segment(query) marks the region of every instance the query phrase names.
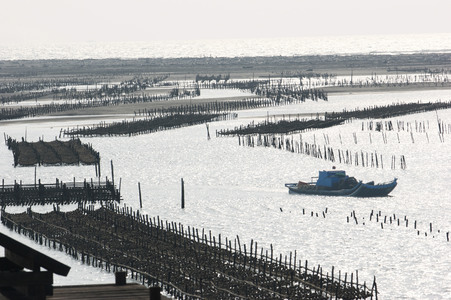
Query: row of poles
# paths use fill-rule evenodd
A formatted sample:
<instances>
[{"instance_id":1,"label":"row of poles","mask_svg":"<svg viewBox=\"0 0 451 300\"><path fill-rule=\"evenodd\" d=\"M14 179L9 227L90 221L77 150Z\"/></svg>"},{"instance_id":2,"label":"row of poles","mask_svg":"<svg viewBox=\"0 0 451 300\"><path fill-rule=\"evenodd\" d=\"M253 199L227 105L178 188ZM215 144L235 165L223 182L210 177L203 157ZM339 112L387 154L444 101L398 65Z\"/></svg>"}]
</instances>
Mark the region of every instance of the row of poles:
<instances>
[{"instance_id":1,"label":"row of poles","mask_svg":"<svg viewBox=\"0 0 451 300\"><path fill-rule=\"evenodd\" d=\"M299 141L294 141L293 138L283 138L283 136L272 135L261 135L259 134L255 137L251 135L242 136L238 136L238 141L239 145L251 147L259 146L266 147L272 147L278 149L289 151L289 152L302 154L317 158L345 164L367 167L384 168L383 158L382 154L378 154L376 151L371 153L362 150L353 152L351 150L333 149L332 147L324 145L312 144L302 141L302 135ZM406 169L407 167L405 156L401 154L397 160L396 155L391 155L391 169L396 169L396 161L399 160L399 165L401 169Z\"/></svg>"},{"instance_id":2,"label":"row of poles","mask_svg":"<svg viewBox=\"0 0 451 300\"><path fill-rule=\"evenodd\" d=\"M401 217L397 216L395 213L387 215L382 215L382 211L375 212L373 209L366 220L365 217L359 218L356 216L356 212L354 211L351 212L350 216L347 216L347 221L349 224L351 220L355 220L354 221L357 226L359 223L364 226L368 220L371 222L375 222L380 224L380 228L383 229L386 227L391 225L394 226L409 228L409 223L411 228L415 231L418 236L423 235L426 237L429 235L433 238L444 233L439 229L435 228L435 227L431 221L425 226L429 227L426 230L422 231L418 228L419 222L416 220L410 220L407 216ZM448 231L445 233L446 241L449 242L450 236L449 237L450 232Z\"/></svg>"}]
</instances>

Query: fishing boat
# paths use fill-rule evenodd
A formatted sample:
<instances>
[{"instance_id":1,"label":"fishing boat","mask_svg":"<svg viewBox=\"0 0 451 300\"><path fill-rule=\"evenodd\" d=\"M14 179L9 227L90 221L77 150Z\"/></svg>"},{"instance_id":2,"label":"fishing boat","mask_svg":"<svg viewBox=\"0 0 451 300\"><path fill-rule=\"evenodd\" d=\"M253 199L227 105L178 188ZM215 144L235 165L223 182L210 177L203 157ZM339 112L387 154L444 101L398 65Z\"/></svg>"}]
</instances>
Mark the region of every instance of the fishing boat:
<instances>
[{"instance_id":1,"label":"fishing boat","mask_svg":"<svg viewBox=\"0 0 451 300\"><path fill-rule=\"evenodd\" d=\"M397 185L397 177L388 183L374 184L374 181L363 183L362 181L358 181L353 177L348 176L344 170L333 170L331 171L319 171L318 177L313 177L309 183L301 181L297 183L286 183L285 185L289 190L290 193L314 195L341 196L364 197L383 197L388 195Z\"/></svg>"}]
</instances>

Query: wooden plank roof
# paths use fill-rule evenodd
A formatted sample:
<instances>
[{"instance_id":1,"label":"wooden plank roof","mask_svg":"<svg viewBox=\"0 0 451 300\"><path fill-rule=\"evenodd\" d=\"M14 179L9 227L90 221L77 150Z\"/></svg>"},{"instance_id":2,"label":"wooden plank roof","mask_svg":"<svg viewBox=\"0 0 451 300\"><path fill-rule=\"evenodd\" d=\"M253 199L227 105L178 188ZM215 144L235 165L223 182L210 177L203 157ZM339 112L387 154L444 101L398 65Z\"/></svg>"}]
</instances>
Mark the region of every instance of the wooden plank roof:
<instances>
[{"instance_id":1,"label":"wooden plank roof","mask_svg":"<svg viewBox=\"0 0 451 300\"><path fill-rule=\"evenodd\" d=\"M90 300L97 299L95 300L110 299L114 300L127 299L139 300L144 299L149 300L149 289L142 285L138 284L114 285L116 284L107 284L103 285L93 285L71 286L64 286L54 287L52 296L47 296L47 300L80 300L78 299ZM172 299L161 295L161 300L169 300Z\"/></svg>"},{"instance_id":2,"label":"wooden plank roof","mask_svg":"<svg viewBox=\"0 0 451 300\"><path fill-rule=\"evenodd\" d=\"M5 253L8 259L14 263L18 265L28 269L35 270L41 267L52 273L58 274L66 277L70 270L70 267L54 259L35 250L28 246L21 243L2 233L0 233L0 246L3 246L5 249Z\"/></svg>"}]
</instances>

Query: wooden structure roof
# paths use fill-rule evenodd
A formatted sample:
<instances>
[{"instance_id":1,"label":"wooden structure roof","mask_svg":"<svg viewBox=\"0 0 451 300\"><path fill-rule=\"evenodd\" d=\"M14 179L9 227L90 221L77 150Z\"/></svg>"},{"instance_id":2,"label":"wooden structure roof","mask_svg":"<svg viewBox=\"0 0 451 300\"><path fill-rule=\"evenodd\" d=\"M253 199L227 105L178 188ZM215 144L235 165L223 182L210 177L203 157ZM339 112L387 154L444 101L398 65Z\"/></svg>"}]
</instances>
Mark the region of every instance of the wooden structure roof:
<instances>
[{"instance_id":1,"label":"wooden structure roof","mask_svg":"<svg viewBox=\"0 0 451 300\"><path fill-rule=\"evenodd\" d=\"M70 267L57 261L52 258L37 251L28 246L21 243L0 232L0 246L4 247L5 251L5 256L0 258L0 298L13 299L46 299L46 296L53 294L53 274L65 276L69 273Z\"/></svg>"},{"instance_id":2,"label":"wooden structure roof","mask_svg":"<svg viewBox=\"0 0 451 300\"><path fill-rule=\"evenodd\" d=\"M137 284L126 284L126 272L116 272L116 284L94 285L67 286L53 287L53 274L67 276L70 270L70 267L30 247L19 242L3 233L0 233L0 246L5 249L5 257L0 257L0 299L28 300L87 299L137 299L152 299L150 300L171 299L160 295L160 288L150 288Z\"/></svg>"},{"instance_id":3,"label":"wooden structure roof","mask_svg":"<svg viewBox=\"0 0 451 300\"><path fill-rule=\"evenodd\" d=\"M142 285L134 283L123 285L110 284L98 285L68 286L55 287L53 295L46 298L49 300L77 300L81 299L88 300L118 300L122 299L145 300L168 300L173 299L161 295L159 288L155 290L147 288Z\"/></svg>"},{"instance_id":4,"label":"wooden structure roof","mask_svg":"<svg viewBox=\"0 0 451 300\"><path fill-rule=\"evenodd\" d=\"M21 243L6 235L0 232L0 246L5 247L5 258L18 265L24 268L29 269L33 271L39 271L41 267L52 273L64 276L67 276L70 270L70 267L57 261L54 259Z\"/></svg>"}]
</instances>

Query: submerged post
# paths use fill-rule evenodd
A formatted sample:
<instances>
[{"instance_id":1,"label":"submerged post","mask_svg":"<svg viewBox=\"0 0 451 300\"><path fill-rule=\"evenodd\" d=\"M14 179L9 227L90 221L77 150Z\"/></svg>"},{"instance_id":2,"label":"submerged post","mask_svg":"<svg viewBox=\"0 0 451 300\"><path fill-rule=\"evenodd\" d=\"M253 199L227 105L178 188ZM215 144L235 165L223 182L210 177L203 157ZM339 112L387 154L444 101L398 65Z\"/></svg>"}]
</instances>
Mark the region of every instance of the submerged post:
<instances>
[{"instance_id":1,"label":"submerged post","mask_svg":"<svg viewBox=\"0 0 451 300\"><path fill-rule=\"evenodd\" d=\"M150 300L159 300L161 299L161 295L160 288L159 286L149 287Z\"/></svg>"},{"instance_id":2,"label":"submerged post","mask_svg":"<svg viewBox=\"0 0 451 300\"><path fill-rule=\"evenodd\" d=\"M211 139L209 130L209 126L207 122L206 126L207 132L207 140L210 140Z\"/></svg>"},{"instance_id":3,"label":"submerged post","mask_svg":"<svg viewBox=\"0 0 451 300\"><path fill-rule=\"evenodd\" d=\"M139 196L140 205L140 209L142 209L142 200L141 191L140 182L138 182Z\"/></svg>"},{"instance_id":4,"label":"submerged post","mask_svg":"<svg viewBox=\"0 0 451 300\"><path fill-rule=\"evenodd\" d=\"M182 177L181 179L181 208L184 209L185 207L185 202L184 187L184 181Z\"/></svg>"},{"instance_id":5,"label":"submerged post","mask_svg":"<svg viewBox=\"0 0 451 300\"><path fill-rule=\"evenodd\" d=\"M114 187L114 171L113 164L113 160L111 160L111 169L112 183Z\"/></svg>"},{"instance_id":6,"label":"submerged post","mask_svg":"<svg viewBox=\"0 0 451 300\"><path fill-rule=\"evenodd\" d=\"M126 285L126 277L127 273L123 271L118 271L120 272L115 272L115 285Z\"/></svg>"},{"instance_id":7,"label":"submerged post","mask_svg":"<svg viewBox=\"0 0 451 300\"><path fill-rule=\"evenodd\" d=\"M98 163L98 176L100 179L101 175L101 167L100 162L100 158L99 156Z\"/></svg>"}]
</instances>

